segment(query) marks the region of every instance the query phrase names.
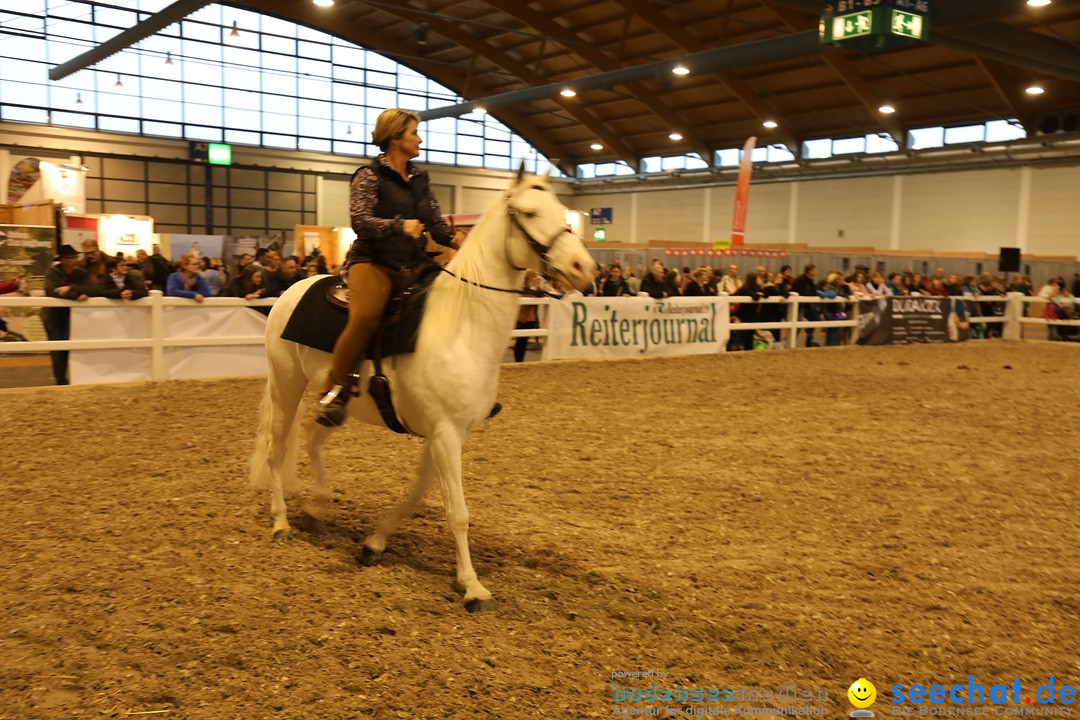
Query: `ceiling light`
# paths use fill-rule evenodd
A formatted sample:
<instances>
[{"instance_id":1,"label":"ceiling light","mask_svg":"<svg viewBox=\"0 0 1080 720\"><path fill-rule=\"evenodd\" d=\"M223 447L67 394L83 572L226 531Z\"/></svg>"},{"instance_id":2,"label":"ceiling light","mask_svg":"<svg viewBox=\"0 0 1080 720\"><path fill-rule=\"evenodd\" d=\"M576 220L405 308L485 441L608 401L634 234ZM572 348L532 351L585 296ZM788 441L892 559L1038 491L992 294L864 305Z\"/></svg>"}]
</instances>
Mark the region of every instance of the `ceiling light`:
<instances>
[{"instance_id":1,"label":"ceiling light","mask_svg":"<svg viewBox=\"0 0 1080 720\"><path fill-rule=\"evenodd\" d=\"M675 65L672 69L672 73L678 75L686 75L690 73L690 69L680 63Z\"/></svg>"},{"instance_id":2,"label":"ceiling light","mask_svg":"<svg viewBox=\"0 0 1080 720\"><path fill-rule=\"evenodd\" d=\"M895 112L895 108L890 104L886 103L879 107L879 112L886 114L891 114Z\"/></svg>"},{"instance_id":3,"label":"ceiling light","mask_svg":"<svg viewBox=\"0 0 1080 720\"><path fill-rule=\"evenodd\" d=\"M1034 7L1041 7L1049 5L1051 2L1051 0L1027 0L1027 5Z\"/></svg>"},{"instance_id":4,"label":"ceiling light","mask_svg":"<svg viewBox=\"0 0 1080 720\"><path fill-rule=\"evenodd\" d=\"M334 0L313 0L313 4L320 7L329 7L334 5Z\"/></svg>"},{"instance_id":5,"label":"ceiling light","mask_svg":"<svg viewBox=\"0 0 1080 720\"><path fill-rule=\"evenodd\" d=\"M591 149L596 150L600 150L605 149L603 145L599 143L592 143L590 146Z\"/></svg>"},{"instance_id":6,"label":"ceiling light","mask_svg":"<svg viewBox=\"0 0 1080 720\"><path fill-rule=\"evenodd\" d=\"M82 105L83 103L82 99L81 98L81 93L77 93L77 97L75 103L77 105Z\"/></svg>"},{"instance_id":7,"label":"ceiling light","mask_svg":"<svg viewBox=\"0 0 1080 720\"><path fill-rule=\"evenodd\" d=\"M352 129L351 125L347 125L346 135L352 135Z\"/></svg>"},{"instance_id":8,"label":"ceiling light","mask_svg":"<svg viewBox=\"0 0 1080 720\"><path fill-rule=\"evenodd\" d=\"M120 74L117 74L116 82L115 83L115 87L121 87L122 89L123 85L122 80Z\"/></svg>"},{"instance_id":9,"label":"ceiling light","mask_svg":"<svg viewBox=\"0 0 1080 720\"><path fill-rule=\"evenodd\" d=\"M669 134L669 138L674 141L682 140L683 138L682 134L678 132L673 132Z\"/></svg>"},{"instance_id":10,"label":"ceiling light","mask_svg":"<svg viewBox=\"0 0 1080 720\"><path fill-rule=\"evenodd\" d=\"M427 38L430 28L429 24L425 21L422 21L414 27L412 31L412 36L415 43L420 46L426 46L428 42Z\"/></svg>"},{"instance_id":11,"label":"ceiling light","mask_svg":"<svg viewBox=\"0 0 1080 720\"><path fill-rule=\"evenodd\" d=\"M170 65L170 66L174 64L172 59L171 56L171 52L167 51L166 59L164 64L166 65Z\"/></svg>"},{"instance_id":12,"label":"ceiling light","mask_svg":"<svg viewBox=\"0 0 1080 720\"><path fill-rule=\"evenodd\" d=\"M766 120L761 124L765 127L771 129L778 127L778 123L772 120Z\"/></svg>"},{"instance_id":13,"label":"ceiling light","mask_svg":"<svg viewBox=\"0 0 1080 720\"><path fill-rule=\"evenodd\" d=\"M232 26L231 32L229 33L229 37L234 38L238 38L240 34L238 30L237 21L234 20Z\"/></svg>"},{"instance_id":14,"label":"ceiling light","mask_svg":"<svg viewBox=\"0 0 1080 720\"><path fill-rule=\"evenodd\" d=\"M480 115L483 115L487 113L487 109L482 106L477 106L473 108L473 112Z\"/></svg>"},{"instance_id":15,"label":"ceiling light","mask_svg":"<svg viewBox=\"0 0 1080 720\"><path fill-rule=\"evenodd\" d=\"M576 91L572 88L565 88L560 91L560 95L564 97L573 97L577 95Z\"/></svg>"},{"instance_id":16,"label":"ceiling light","mask_svg":"<svg viewBox=\"0 0 1080 720\"><path fill-rule=\"evenodd\" d=\"M1025 89L1025 92L1030 95L1039 95L1044 93L1045 91L1041 86L1035 85L1031 85Z\"/></svg>"}]
</instances>

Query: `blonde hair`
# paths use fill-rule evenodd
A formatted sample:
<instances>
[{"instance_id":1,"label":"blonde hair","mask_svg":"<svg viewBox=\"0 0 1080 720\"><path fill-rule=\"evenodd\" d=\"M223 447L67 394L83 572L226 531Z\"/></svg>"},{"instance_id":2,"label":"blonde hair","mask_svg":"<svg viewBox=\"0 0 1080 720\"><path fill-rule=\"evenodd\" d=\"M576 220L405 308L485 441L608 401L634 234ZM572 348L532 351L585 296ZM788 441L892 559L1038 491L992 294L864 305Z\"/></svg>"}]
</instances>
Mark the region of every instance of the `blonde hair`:
<instances>
[{"instance_id":1,"label":"blonde hair","mask_svg":"<svg viewBox=\"0 0 1080 720\"><path fill-rule=\"evenodd\" d=\"M388 148L391 141L402 137L408 128L408 123L412 121L419 124L420 118L417 113L396 108L392 108L383 111L378 117L372 133L372 142L379 147L384 153Z\"/></svg>"},{"instance_id":2,"label":"blonde hair","mask_svg":"<svg viewBox=\"0 0 1080 720\"><path fill-rule=\"evenodd\" d=\"M183 254L177 261L176 265L177 269L186 269L189 264L197 261L193 254Z\"/></svg>"}]
</instances>

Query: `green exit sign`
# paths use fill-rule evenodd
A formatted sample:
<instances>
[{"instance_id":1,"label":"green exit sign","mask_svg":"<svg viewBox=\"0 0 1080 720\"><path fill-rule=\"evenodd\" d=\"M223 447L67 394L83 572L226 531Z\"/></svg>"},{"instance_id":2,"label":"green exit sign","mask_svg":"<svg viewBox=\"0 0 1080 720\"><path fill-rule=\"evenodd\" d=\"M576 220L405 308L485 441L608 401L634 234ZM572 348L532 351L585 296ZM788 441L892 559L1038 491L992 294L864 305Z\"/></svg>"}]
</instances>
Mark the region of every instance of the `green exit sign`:
<instances>
[{"instance_id":1,"label":"green exit sign","mask_svg":"<svg viewBox=\"0 0 1080 720\"><path fill-rule=\"evenodd\" d=\"M894 35L911 38L918 40L926 40L926 26L923 16L894 9L893 8L890 26L890 32Z\"/></svg>"},{"instance_id":2,"label":"green exit sign","mask_svg":"<svg viewBox=\"0 0 1080 720\"><path fill-rule=\"evenodd\" d=\"M870 35L874 28L874 15L872 11L869 10L835 17L831 19L832 28L831 37L834 42L859 37Z\"/></svg>"},{"instance_id":3,"label":"green exit sign","mask_svg":"<svg viewBox=\"0 0 1080 720\"><path fill-rule=\"evenodd\" d=\"M222 165L231 165L231 146L227 144L217 143L207 143L207 161L209 164Z\"/></svg>"}]
</instances>

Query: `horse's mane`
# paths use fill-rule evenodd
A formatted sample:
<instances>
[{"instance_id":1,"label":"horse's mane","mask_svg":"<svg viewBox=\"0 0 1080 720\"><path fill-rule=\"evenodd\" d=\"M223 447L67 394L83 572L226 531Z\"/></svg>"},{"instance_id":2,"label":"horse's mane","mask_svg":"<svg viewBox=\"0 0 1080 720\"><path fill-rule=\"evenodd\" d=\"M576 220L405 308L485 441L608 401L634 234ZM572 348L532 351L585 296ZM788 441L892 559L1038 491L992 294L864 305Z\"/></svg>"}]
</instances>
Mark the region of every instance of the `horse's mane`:
<instances>
[{"instance_id":1,"label":"horse's mane","mask_svg":"<svg viewBox=\"0 0 1080 720\"><path fill-rule=\"evenodd\" d=\"M469 237L446 267L455 277L444 273L438 280L440 290L436 302L430 303L426 312L431 322L448 334L456 332L465 327L478 327L482 325L483 315L491 312L491 302L485 295L503 295L480 288L458 279L463 278L473 283L488 285L503 285L505 281L500 282L492 278L490 268L506 261L501 257L494 257L493 253L501 252L502 243L482 242L492 233L500 234L508 232L508 218L504 209L508 201L508 193L502 192L469 232ZM466 313L470 313L469 319L475 322L462 323Z\"/></svg>"}]
</instances>

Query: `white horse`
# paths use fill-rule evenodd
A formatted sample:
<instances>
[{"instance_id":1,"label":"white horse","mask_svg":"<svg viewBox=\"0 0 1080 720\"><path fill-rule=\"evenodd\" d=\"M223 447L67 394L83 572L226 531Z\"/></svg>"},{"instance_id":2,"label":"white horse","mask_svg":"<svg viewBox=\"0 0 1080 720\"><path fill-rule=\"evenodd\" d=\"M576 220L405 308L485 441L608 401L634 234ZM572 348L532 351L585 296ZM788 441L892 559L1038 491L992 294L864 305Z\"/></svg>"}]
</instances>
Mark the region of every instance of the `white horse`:
<instances>
[{"instance_id":1,"label":"white horse","mask_svg":"<svg viewBox=\"0 0 1080 720\"><path fill-rule=\"evenodd\" d=\"M420 500L431 481L437 478L456 549L457 582L469 611L493 609L494 603L473 569L467 540L468 514L462 490L461 449L467 433L486 418L495 403L499 371L518 312L518 296L526 269L537 269L582 289L593 279L595 264L580 240L567 225L566 210L549 186L547 177L526 176L522 168L511 186L477 223L463 245L431 288L413 353L384 360L383 371L391 380L398 417L409 430L425 438L418 478L404 502L389 512L363 544L362 562L376 565L400 519ZM282 331L313 278L299 282L280 297L269 315L266 333L268 379L260 409L259 429L251 462L252 486L270 488L274 540L292 539L282 487L294 484L298 441L297 409L307 385L325 379L331 355L281 338ZM321 450L331 430L311 421L308 428L309 453L316 481L316 512L325 513L330 501L330 491ZM349 418L382 426L383 422L366 390L372 364L366 360L361 370L363 395L349 403Z\"/></svg>"}]
</instances>

